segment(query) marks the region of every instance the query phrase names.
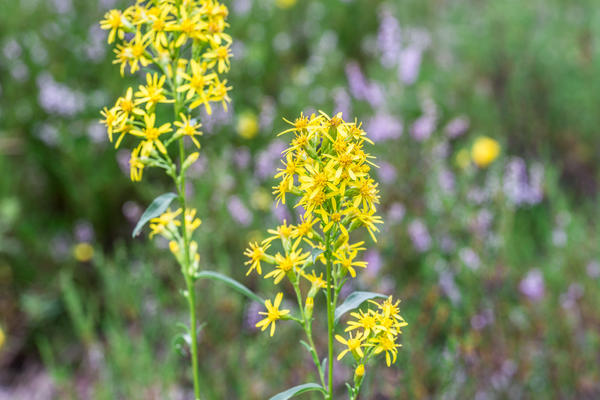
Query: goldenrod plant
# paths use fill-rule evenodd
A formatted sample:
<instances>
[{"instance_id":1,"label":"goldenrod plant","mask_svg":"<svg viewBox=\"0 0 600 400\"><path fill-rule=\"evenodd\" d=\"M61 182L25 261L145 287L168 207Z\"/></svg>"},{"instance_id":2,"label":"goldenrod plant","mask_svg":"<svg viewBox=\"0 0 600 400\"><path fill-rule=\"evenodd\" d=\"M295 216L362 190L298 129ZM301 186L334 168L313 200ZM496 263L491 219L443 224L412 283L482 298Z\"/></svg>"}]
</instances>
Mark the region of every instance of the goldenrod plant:
<instances>
[{"instance_id":1,"label":"goldenrod plant","mask_svg":"<svg viewBox=\"0 0 600 400\"><path fill-rule=\"evenodd\" d=\"M264 274L264 279L271 279L279 290L273 301L266 299L264 317L257 325L263 330L270 329L271 337L275 332L276 321L292 320L303 328L307 341L303 343L311 355L321 382L298 385L277 395L273 399L286 399L308 391L319 391L328 400L334 399L333 371L334 355L334 338L344 347L337 357L338 361L350 353L354 369L354 377L347 385L350 400L358 398L367 365L376 356L384 354L388 366L395 362L399 345L397 340L407 322L399 315L398 301L394 301L391 296L380 303L372 299L386 297L372 292L355 292L349 295L342 304L338 305L341 288L351 279L357 277L357 270L367 268L367 262L360 260L360 254L365 248L365 242L350 239L353 231L365 229L374 242L382 219L374 213L379 202L378 185L370 176L374 158L365 151L364 144L372 144L358 122L344 122L341 113L331 117L322 113L308 117L301 114L294 122L286 121L292 126L280 134L293 134L290 145L283 153L283 168L279 169L274 177L279 179L279 184L272 189L277 201L286 204L288 194L294 196L293 206L299 211L299 223L290 225L285 221L275 229L268 230L269 236L260 243L250 243L246 251L248 272L262 275L265 263L271 266ZM322 363L313 336L313 319L322 315L314 311L315 297L324 292L326 306L327 354ZM285 287L291 287L298 303L298 312L281 308ZM350 313L352 318L344 331L345 336L335 334L336 324L343 314L359 307L364 303L369 306Z\"/></svg>"},{"instance_id":2,"label":"goldenrod plant","mask_svg":"<svg viewBox=\"0 0 600 400\"><path fill-rule=\"evenodd\" d=\"M188 205L186 197L186 171L199 157L201 125L194 116L194 112L203 107L209 115L215 102L227 108L229 86L223 76L230 68L231 47L232 38L226 33L228 8L215 0L140 0L125 10L110 10L101 22L101 28L109 30L108 43L116 42L114 64L119 64L121 74L145 71L145 82L136 90L130 86L111 108L101 110L110 141L115 143L115 148L125 144L131 144L130 175L132 181L141 181L145 168L159 168L172 178L176 191L158 196L142 216L132 234L137 235L148 221L151 230L150 237L161 236L168 241L170 250L181 268L186 287L182 292L188 303L190 324L183 336L189 338L195 398L199 400L201 393L199 378L195 281L200 278L216 279L226 283L252 298L261 300L240 284L216 272L201 270L197 243L192 237L202 223L196 210ZM162 116L167 115L170 107L172 118L165 122ZM178 206L174 211L168 207L176 199Z\"/></svg>"}]
</instances>

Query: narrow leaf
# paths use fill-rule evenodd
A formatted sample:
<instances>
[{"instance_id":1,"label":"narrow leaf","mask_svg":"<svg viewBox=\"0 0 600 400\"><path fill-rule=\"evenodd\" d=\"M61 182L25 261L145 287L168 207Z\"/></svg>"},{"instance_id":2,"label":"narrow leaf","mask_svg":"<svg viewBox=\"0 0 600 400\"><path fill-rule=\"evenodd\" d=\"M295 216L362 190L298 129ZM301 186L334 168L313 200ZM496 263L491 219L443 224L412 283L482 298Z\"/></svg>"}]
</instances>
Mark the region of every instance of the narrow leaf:
<instances>
[{"instance_id":1,"label":"narrow leaf","mask_svg":"<svg viewBox=\"0 0 600 400\"><path fill-rule=\"evenodd\" d=\"M133 230L132 237L136 237L140 232L144 225L150 220L157 217L166 211L173 199L177 197L177 195L173 193L166 193L161 195L154 199L142 215L140 219Z\"/></svg>"},{"instance_id":2,"label":"narrow leaf","mask_svg":"<svg viewBox=\"0 0 600 400\"><path fill-rule=\"evenodd\" d=\"M315 383L308 383L302 385L296 386L278 394L270 398L270 400L286 400L291 398L297 395L311 391L320 391L326 393L323 387Z\"/></svg>"},{"instance_id":3,"label":"narrow leaf","mask_svg":"<svg viewBox=\"0 0 600 400\"><path fill-rule=\"evenodd\" d=\"M242 284L235 280L220 273L213 271L201 271L195 275L195 278L200 279L210 279L220 281L224 283L242 294L253 300L264 304L264 299L257 295L248 288Z\"/></svg>"},{"instance_id":4,"label":"narrow leaf","mask_svg":"<svg viewBox=\"0 0 600 400\"><path fill-rule=\"evenodd\" d=\"M357 291L352 293L345 299L343 303L336 308L335 313L335 323L337 323L340 317L345 314L345 313L358 307L364 302L371 299L376 298L386 298L387 296L382 294L371 292Z\"/></svg>"},{"instance_id":5,"label":"narrow leaf","mask_svg":"<svg viewBox=\"0 0 600 400\"><path fill-rule=\"evenodd\" d=\"M317 258L323 253L323 250L319 248L313 248L313 249L311 252L311 260L313 264L316 263Z\"/></svg>"}]
</instances>

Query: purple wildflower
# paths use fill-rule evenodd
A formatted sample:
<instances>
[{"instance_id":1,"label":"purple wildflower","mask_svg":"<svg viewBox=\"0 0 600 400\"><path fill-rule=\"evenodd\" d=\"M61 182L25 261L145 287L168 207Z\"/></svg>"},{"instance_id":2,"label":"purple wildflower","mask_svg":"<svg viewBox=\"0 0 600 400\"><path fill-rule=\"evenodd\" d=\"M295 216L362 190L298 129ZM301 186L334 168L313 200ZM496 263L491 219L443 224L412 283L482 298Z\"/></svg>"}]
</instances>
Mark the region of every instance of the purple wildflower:
<instances>
[{"instance_id":1,"label":"purple wildflower","mask_svg":"<svg viewBox=\"0 0 600 400\"><path fill-rule=\"evenodd\" d=\"M519 285L520 292L533 301L537 301L541 300L544 296L545 291L544 278L542 272L538 269L533 269L529 271L524 279L522 279Z\"/></svg>"}]
</instances>

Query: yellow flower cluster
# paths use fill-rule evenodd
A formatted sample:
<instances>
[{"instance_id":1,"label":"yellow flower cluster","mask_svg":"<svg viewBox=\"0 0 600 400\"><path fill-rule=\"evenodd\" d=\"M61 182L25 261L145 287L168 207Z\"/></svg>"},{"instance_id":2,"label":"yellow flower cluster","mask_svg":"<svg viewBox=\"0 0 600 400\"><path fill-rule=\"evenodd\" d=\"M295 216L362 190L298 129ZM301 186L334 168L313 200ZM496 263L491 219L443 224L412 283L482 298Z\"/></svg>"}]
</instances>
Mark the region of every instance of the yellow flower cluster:
<instances>
[{"instance_id":1,"label":"yellow flower cluster","mask_svg":"<svg viewBox=\"0 0 600 400\"><path fill-rule=\"evenodd\" d=\"M230 69L231 37L223 31L228 25L225 20L228 14L228 8L215 0L158 0L138 1L124 11L110 10L101 22L101 28L109 30L108 43L117 42L115 64L119 64L122 76L126 70L133 74L145 66L154 71L146 73L146 85L140 85L137 91L130 87L126 90L126 94L118 99L113 107L103 109L101 113L111 142L114 134L119 134L114 147L119 146L126 134L141 141L132 151L130 162L130 176L133 181L141 180L144 166L156 166L166 169L170 166L166 148L177 139L188 136L198 148L197 136L202 135L199 124L189 115L189 111L203 105L209 115L212 111L211 103L220 102L225 108L229 101L227 81L220 76ZM174 103L176 122L157 123L156 107L164 103Z\"/></svg>"},{"instance_id":2,"label":"yellow flower cluster","mask_svg":"<svg viewBox=\"0 0 600 400\"><path fill-rule=\"evenodd\" d=\"M183 261L186 256L185 252L184 235L180 228L182 224L181 218L182 210L181 208L174 211L168 209L159 216L150 220L150 230L151 228L150 238L159 235L163 237L169 241L169 248L180 264L181 265L187 265ZM190 238L192 234L201 224L201 219L196 217L197 209L187 208L185 212L185 228L187 237ZM189 266L190 270L185 272L191 275L198 271L200 258L198 252L198 246L196 242L191 240L189 246L189 253L188 258L191 262Z\"/></svg>"},{"instance_id":3,"label":"yellow flower cluster","mask_svg":"<svg viewBox=\"0 0 600 400\"><path fill-rule=\"evenodd\" d=\"M304 278L310 285L304 307L310 309L316 293L328 286L322 271L318 270L316 261L332 267L332 289L338 292L349 276L356 277L356 268L367 268L366 262L358 260L359 252L365 249L362 242L350 243L349 232L364 226L374 240L381 218L375 215L376 206L379 202L378 186L369 174L373 165L372 158L364 149L365 143L372 143L358 122L345 122L340 113L332 117L322 113L308 117L301 114L294 122L286 121L292 126L279 134L294 133L289 148L284 151L283 167L278 170L275 176L281 182L273 188L277 201L285 203L287 194L296 195L295 206L302 210L299 223L288 225L286 221L275 229L268 230L270 236L261 243L251 243L245 254L249 259L246 263L249 267L248 274L255 270L260 276L264 263L273 265L273 269L265 274L265 278L273 278L275 284L279 284L286 277L294 285ZM272 254L266 253L274 241L280 241L282 251Z\"/></svg>"},{"instance_id":4,"label":"yellow flower cluster","mask_svg":"<svg viewBox=\"0 0 600 400\"><path fill-rule=\"evenodd\" d=\"M396 361L397 355L397 348L402 346L396 343L398 336L402 333L401 328L408 325L399 313L399 301L393 302L392 295L381 304L371 300L369 301L378 308L365 311L352 312L351 316L356 319L348 321L346 331L350 333L347 339L337 334L335 339L347 347L338 355L338 360L342 359L349 351L352 354L359 370L362 365L362 370L361 377L364 373L364 365L368 362L370 358L381 353L385 352L386 364L389 366Z\"/></svg>"}]
</instances>

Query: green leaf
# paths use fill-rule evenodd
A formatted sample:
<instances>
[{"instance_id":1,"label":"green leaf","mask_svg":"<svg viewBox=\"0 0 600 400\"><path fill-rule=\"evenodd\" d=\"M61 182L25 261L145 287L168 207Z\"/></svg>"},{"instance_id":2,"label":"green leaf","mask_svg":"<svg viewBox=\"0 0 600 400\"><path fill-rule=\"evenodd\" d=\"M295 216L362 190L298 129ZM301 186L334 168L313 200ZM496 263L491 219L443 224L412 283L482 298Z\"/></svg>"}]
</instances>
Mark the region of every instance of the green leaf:
<instances>
[{"instance_id":1,"label":"green leaf","mask_svg":"<svg viewBox=\"0 0 600 400\"><path fill-rule=\"evenodd\" d=\"M313 248L311 252L311 258L312 264L314 264L321 253L322 254L324 251L322 249L318 248Z\"/></svg>"},{"instance_id":2,"label":"green leaf","mask_svg":"<svg viewBox=\"0 0 600 400\"><path fill-rule=\"evenodd\" d=\"M296 386L278 394L270 398L270 400L286 400L303 393L311 391L320 391L325 394L325 391L321 385L314 383L308 383L302 385Z\"/></svg>"},{"instance_id":3,"label":"green leaf","mask_svg":"<svg viewBox=\"0 0 600 400\"><path fill-rule=\"evenodd\" d=\"M335 323L337 323L340 317L345 314L345 313L358 307L364 302L371 299L376 298L385 298L388 296L373 292L357 291L352 293L345 299L343 303L336 308L335 313Z\"/></svg>"},{"instance_id":4,"label":"green leaf","mask_svg":"<svg viewBox=\"0 0 600 400\"><path fill-rule=\"evenodd\" d=\"M253 300L264 304L264 299L257 295L248 288L242 284L235 280L220 273L213 271L201 271L195 275L195 278L200 279L211 279L223 282L224 283L244 295Z\"/></svg>"},{"instance_id":5,"label":"green leaf","mask_svg":"<svg viewBox=\"0 0 600 400\"><path fill-rule=\"evenodd\" d=\"M173 193L165 193L155 198L142 215L140 219L133 230L132 237L136 237L140 232L144 225L150 220L157 217L166 211L173 199L177 197L177 195Z\"/></svg>"}]
</instances>

